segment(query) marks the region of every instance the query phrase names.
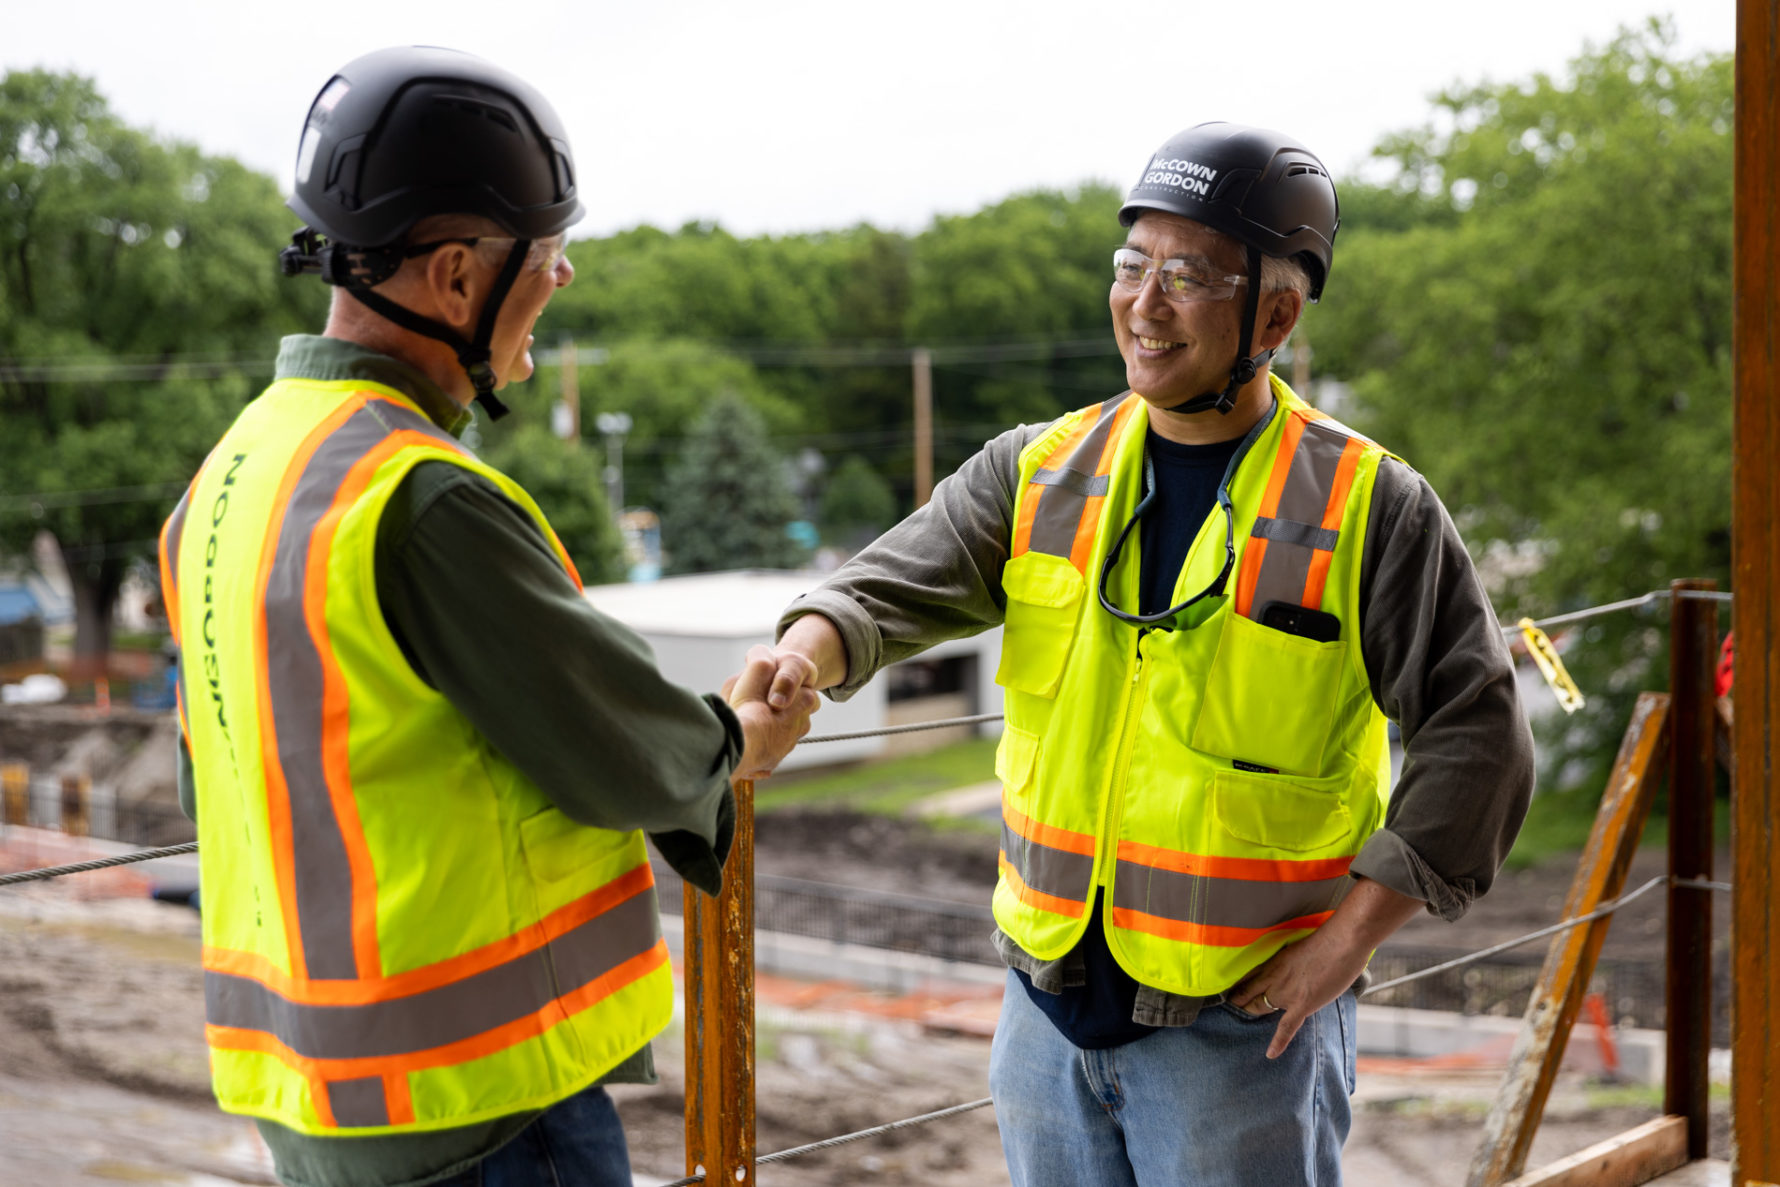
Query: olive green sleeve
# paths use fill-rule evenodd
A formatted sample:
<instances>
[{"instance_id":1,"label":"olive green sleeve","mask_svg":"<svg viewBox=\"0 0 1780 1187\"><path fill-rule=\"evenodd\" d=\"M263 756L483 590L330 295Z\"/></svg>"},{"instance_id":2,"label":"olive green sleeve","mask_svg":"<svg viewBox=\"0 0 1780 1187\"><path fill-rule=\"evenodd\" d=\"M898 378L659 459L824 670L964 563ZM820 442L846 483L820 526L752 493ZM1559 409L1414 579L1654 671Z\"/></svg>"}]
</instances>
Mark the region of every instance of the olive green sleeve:
<instances>
[{"instance_id":1,"label":"olive green sleeve","mask_svg":"<svg viewBox=\"0 0 1780 1187\"><path fill-rule=\"evenodd\" d=\"M495 747L534 781L565 814L589 826L648 831L664 857L691 883L714 894L733 834L734 806L729 778L742 750L741 726L717 695L701 696L664 678L647 643L632 630L594 609L579 592L530 516L480 475L444 461L416 465L392 497L378 526L376 588L386 621L418 675L448 698Z\"/></svg>"},{"instance_id":2,"label":"olive green sleeve","mask_svg":"<svg viewBox=\"0 0 1780 1187\"><path fill-rule=\"evenodd\" d=\"M1401 729L1405 759L1381 829L1366 842L1351 871L1427 903L1429 912L1453 921L1489 889L1518 832L1532 795L1535 756L1530 729L1518 695L1512 662L1494 611L1456 527L1427 481L1401 462L1383 462L1375 485L1361 569L1361 644L1375 702Z\"/></svg>"},{"instance_id":3,"label":"olive green sleeve","mask_svg":"<svg viewBox=\"0 0 1780 1187\"><path fill-rule=\"evenodd\" d=\"M794 601L779 619L778 634L804 613L821 613L837 626L849 657L845 682L827 691L834 700L845 700L866 684L877 671L945 640L972 635L1001 624L1006 612L1001 577L1009 549L1021 450L1046 430L1046 425L1020 426L999 435L934 488L931 500L846 563L820 587Z\"/></svg>"}]
</instances>

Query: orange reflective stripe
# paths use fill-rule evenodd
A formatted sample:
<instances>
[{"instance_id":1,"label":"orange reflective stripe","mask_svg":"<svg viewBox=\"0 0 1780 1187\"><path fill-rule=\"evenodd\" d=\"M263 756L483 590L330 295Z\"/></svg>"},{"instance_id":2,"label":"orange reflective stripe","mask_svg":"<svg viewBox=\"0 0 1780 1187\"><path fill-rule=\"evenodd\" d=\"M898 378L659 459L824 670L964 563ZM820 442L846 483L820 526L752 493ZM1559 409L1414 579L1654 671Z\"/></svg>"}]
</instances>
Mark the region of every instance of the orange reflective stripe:
<instances>
[{"instance_id":1,"label":"orange reflective stripe","mask_svg":"<svg viewBox=\"0 0 1780 1187\"><path fill-rule=\"evenodd\" d=\"M545 917L538 924L474 950L407 972L358 981L301 979L285 973L256 953L205 946L200 957L205 970L239 976L256 981L282 996L307 1005L362 1005L435 989L517 959L572 930L654 885L652 869L644 863Z\"/></svg>"},{"instance_id":2,"label":"orange reflective stripe","mask_svg":"<svg viewBox=\"0 0 1780 1187\"><path fill-rule=\"evenodd\" d=\"M1161 848L1132 841L1119 841L1118 860L1189 875L1250 881L1288 883L1321 881L1348 874L1353 856L1305 860L1244 858L1197 854Z\"/></svg>"},{"instance_id":3,"label":"orange reflective stripe","mask_svg":"<svg viewBox=\"0 0 1780 1187\"><path fill-rule=\"evenodd\" d=\"M1239 571L1234 612L1241 617L1252 618L1251 610L1255 591L1264 561L1268 541L1264 538L1251 536L1245 542Z\"/></svg>"},{"instance_id":4,"label":"orange reflective stripe","mask_svg":"<svg viewBox=\"0 0 1780 1187\"><path fill-rule=\"evenodd\" d=\"M1013 831L1031 841L1058 850L1093 857L1096 851L1096 838L1091 834L1081 833L1046 824L1026 816L1005 803L1004 796L1003 813L1004 821Z\"/></svg>"},{"instance_id":5,"label":"orange reflective stripe","mask_svg":"<svg viewBox=\"0 0 1780 1187\"><path fill-rule=\"evenodd\" d=\"M1288 415L1259 511L1259 516L1270 517L1275 516L1290 473L1290 462L1296 452L1303 433L1305 420L1295 413Z\"/></svg>"},{"instance_id":6,"label":"orange reflective stripe","mask_svg":"<svg viewBox=\"0 0 1780 1187\"><path fill-rule=\"evenodd\" d=\"M580 989L555 1000L534 1013L468 1039L425 1051L344 1059L321 1059L306 1057L290 1049L267 1031L206 1025L206 1040L213 1049L252 1051L273 1056L317 1085L324 1081L404 1074L466 1062L499 1052L538 1035L648 975L668 966L669 958L665 940L658 940L652 948L634 957ZM318 1101L318 1114L325 1107Z\"/></svg>"},{"instance_id":7,"label":"orange reflective stripe","mask_svg":"<svg viewBox=\"0 0 1780 1187\"><path fill-rule=\"evenodd\" d=\"M1017 870L1007 861L1004 851L999 856L999 864L1002 876L1009 888L1023 905L1072 918L1080 918L1086 911L1088 903L1065 899L1032 889L1021 879Z\"/></svg>"},{"instance_id":8,"label":"orange reflective stripe","mask_svg":"<svg viewBox=\"0 0 1780 1187\"><path fill-rule=\"evenodd\" d=\"M388 1118L391 1125L413 1124L415 1118L407 1073L386 1073L382 1076Z\"/></svg>"},{"instance_id":9,"label":"orange reflective stripe","mask_svg":"<svg viewBox=\"0 0 1780 1187\"><path fill-rule=\"evenodd\" d=\"M1358 464L1365 448L1364 442L1349 436L1344 448L1321 523L1322 528L1338 531L1342 523ZM1333 559L1333 551L1317 549L1310 558L1302 604L1309 607L1321 607L1327 578Z\"/></svg>"},{"instance_id":10,"label":"orange reflective stripe","mask_svg":"<svg viewBox=\"0 0 1780 1187\"><path fill-rule=\"evenodd\" d=\"M1029 551L1031 535L1039 501L1044 492L1044 488L1029 488L1020 500L1020 508L1015 527L1009 558L1020 556Z\"/></svg>"},{"instance_id":11,"label":"orange reflective stripe","mask_svg":"<svg viewBox=\"0 0 1780 1187\"><path fill-rule=\"evenodd\" d=\"M1273 933L1284 931L1312 931L1319 927L1333 914L1332 910L1296 918L1261 928L1247 928L1201 924L1168 919L1127 908L1114 907L1111 913L1114 926L1175 941L1216 947L1241 948L1256 942Z\"/></svg>"},{"instance_id":12,"label":"orange reflective stripe","mask_svg":"<svg viewBox=\"0 0 1780 1187\"><path fill-rule=\"evenodd\" d=\"M293 975L302 978L307 973L297 901L289 794L278 753L267 649L266 616L257 612L253 617L256 681L262 754L271 761L263 761L271 854ZM265 537L255 584L255 605L263 605L277 551L280 530L292 495L312 455L337 428L359 410L360 404L347 401L331 412L302 441L283 473L273 500L274 514Z\"/></svg>"}]
</instances>

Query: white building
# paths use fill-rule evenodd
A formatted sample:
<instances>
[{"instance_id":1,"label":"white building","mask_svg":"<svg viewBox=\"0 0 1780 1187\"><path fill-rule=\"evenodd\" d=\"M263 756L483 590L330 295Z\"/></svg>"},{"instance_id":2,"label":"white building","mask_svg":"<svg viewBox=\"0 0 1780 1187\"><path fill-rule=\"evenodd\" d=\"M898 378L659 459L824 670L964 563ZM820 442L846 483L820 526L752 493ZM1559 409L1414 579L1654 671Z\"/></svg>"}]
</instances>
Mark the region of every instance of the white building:
<instances>
[{"instance_id":1,"label":"white building","mask_svg":"<svg viewBox=\"0 0 1780 1187\"><path fill-rule=\"evenodd\" d=\"M756 644L771 644L779 615L795 598L820 584L827 574L814 571L737 571L666 578L655 582L597 586L585 590L589 603L640 633L652 646L662 671L674 681L701 692L717 691L725 679L742 668L747 651ZM1002 712L1002 695L993 677L999 660L1001 632L999 627L976 637L947 642L883 671L847 703L824 701L812 724L811 736L860 731L923 721ZM978 726L797 746L781 770L855 760L930 747L981 733L999 734L999 722Z\"/></svg>"}]
</instances>

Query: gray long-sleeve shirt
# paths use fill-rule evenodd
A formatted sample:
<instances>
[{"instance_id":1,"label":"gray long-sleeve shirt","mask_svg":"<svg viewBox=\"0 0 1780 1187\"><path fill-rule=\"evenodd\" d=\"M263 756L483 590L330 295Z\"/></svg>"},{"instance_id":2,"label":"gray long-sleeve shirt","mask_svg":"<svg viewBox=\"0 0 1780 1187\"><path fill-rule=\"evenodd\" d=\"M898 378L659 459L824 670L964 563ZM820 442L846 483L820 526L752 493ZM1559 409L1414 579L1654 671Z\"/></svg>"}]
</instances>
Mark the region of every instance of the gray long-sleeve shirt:
<instances>
[{"instance_id":1,"label":"gray long-sleeve shirt","mask_svg":"<svg viewBox=\"0 0 1780 1187\"><path fill-rule=\"evenodd\" d=\"M1361 566L1361 649L1375 702L1400 727L1406 754L1382 827L1364 844L1351 872L1426 903L1430 913L1456 920L1491 884L1519 829L1533 786L1533 748L1505 643L1472 562L1447 512L1427 482L1402 462L1387 458L1378 469ZM935 489L931 501L843 566L831 579L787 608L779 632L805 613L820 613L836 624L848 652L848 676L829 694L844 701L881 668L947 639L976 633L1001 623L1007 606L1000 578L1009 553L1021 450L1046 430L1044 425L1018 427L998 436ZM1001 955L1045 990L1082 982L1079 956L1041 963L998 934ZM1204 1002L1144 987L1140 992L1133 1020L1150 1025L1185 1025Z\"/></svg>"},{"instance_id":2,"label":"gray long-sleeve shirt","mask_svg":"<svg viewBox=\"0 0 1780 1187\"><path fill-rule=\"evenodd\" d=\"M394 491L379 520L374 562L379 605L409 664L569 817L593 827L646 830L664 858L690 883L714 895L733 836L734 804L729 778L744 745L739 722L721 697L698 695L663 678L645 641L586 602L531 517L484 477L448 462L417 463ZM537 1114L520 1113L456 1129L383 1137L310 1137L264 1120L258 1124L284 1182L303 1187L412 1187L461 1168L511 1139ZM341 340L300 336L285 339L278 361L278 377L374 380L410 395L440 428L460 433L470 417L422 374L393 359ZM646 1045L604 1076L603 1082L655 1082L651 1050ZM202 804L183 738L178 756L181 807L195 820Z\"/></svg>"}]
</instances>

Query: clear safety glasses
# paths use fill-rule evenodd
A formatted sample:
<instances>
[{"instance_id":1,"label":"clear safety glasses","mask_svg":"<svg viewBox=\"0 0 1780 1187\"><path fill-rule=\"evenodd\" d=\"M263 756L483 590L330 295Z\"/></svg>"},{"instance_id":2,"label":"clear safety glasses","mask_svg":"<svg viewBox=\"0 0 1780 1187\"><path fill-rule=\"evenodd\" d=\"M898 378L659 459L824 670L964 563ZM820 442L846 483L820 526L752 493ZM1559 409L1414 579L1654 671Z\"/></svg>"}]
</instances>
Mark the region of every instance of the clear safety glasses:
<instances>
[{"instance_id":1,"label":"clear safety glasses","mask_svg":"<svg viewBox=\"0 0 1780 1187\"><path fill-rule=\"evenodd\" d=\"M565 232L548 237L532 240L524 265L525 270L535 272L547 272L555 269L565 256L567 237ZM412 258L426 254L448 244L474 246L482 243L510 245L518 241L512 237L466 237L444 239L408 246L402 250L402 258Z\"/></svg>"},{"instance_id":2,"label":"clear safety glasses","mask_svg":"<svg viewBox=\"0 0 1780 1187\"><path fill-rule=\"evenodd\" d=\"M1219 273L1205 261L1180 259L1155 260L1132 248L1122 248L1114 252L1114 279L1120 287L1130 292L1140 292L1150 274L1158 274L1162 294L1175 303L1229 300L1248 280L1245 276Z\"/></svg>"}]
</instances>

